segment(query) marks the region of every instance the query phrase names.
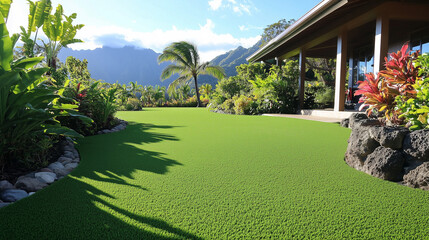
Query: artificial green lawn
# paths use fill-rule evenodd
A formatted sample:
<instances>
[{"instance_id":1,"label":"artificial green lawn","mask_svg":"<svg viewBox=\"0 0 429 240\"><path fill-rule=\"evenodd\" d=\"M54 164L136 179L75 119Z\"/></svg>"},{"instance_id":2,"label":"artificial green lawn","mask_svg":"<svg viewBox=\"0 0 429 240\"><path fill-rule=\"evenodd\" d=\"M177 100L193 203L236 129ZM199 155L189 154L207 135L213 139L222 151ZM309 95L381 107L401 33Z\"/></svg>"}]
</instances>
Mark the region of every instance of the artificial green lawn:
<instances>
[{"instance_id":1,"label":"artificial green lawn","mask_svg":"<svg viewBox=\"0 0 429 240\"><path fill-rule=\"evenodd\" d=\"M273 239L308 238L337 239L341 238L404 239L429 239L429 192L402 186L395 183L380 180L348 167L343 159L350 131L334 124L293 119L258 116L236 116L211 113L206 109L159 108L138 112L119 112L118 117L131 122L124 132L88 137L78 142L82 160L78 168L70 175L34 195L0 210L0 239L216 239Z\"/></svg>"}]
</instances>

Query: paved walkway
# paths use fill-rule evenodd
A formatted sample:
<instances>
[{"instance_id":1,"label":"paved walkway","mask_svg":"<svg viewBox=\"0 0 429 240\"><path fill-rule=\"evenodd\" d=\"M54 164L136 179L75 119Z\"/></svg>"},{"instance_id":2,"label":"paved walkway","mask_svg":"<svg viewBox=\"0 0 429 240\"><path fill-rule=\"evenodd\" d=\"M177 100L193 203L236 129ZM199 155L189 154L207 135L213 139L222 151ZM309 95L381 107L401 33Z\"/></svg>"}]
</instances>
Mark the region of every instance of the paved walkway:
<instances>
[{"instance_id":1,"label":"paved walkway","mask_svg":"<svg viewBox=\"0 0 429 240\"><path fill-rule=\"evenodd\" d=\"M316 121L324 122L337 123L341 122L342 119L340 118L336 118L324 117L307 115L293 114L263 114L263 116L283 117L300 119Z\"/></svg>"}]
</instances>

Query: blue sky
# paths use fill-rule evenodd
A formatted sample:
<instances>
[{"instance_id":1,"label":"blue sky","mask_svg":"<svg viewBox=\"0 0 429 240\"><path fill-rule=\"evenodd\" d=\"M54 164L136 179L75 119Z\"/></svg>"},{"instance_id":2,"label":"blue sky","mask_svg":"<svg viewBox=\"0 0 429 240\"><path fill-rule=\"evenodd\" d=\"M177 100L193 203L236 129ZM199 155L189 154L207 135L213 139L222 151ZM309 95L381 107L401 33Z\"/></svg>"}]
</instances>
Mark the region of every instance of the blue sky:
<instances>
[{"instance_id":1,"label":"blue sky","mask_svg":"<svg viewBox=\"0 0 429 240\"><path fill-rule=\"evenodd\" d=\"M120 47L127 45L133 45L144 48L150 48L160 53L164 47L174 41L186 40L195 43L198 47L203 60L210 60L216 56L239 46L249 47L258 41L264 27L281 19L297 19L317 4L320 0L190 0L125 0L121 1L105 0L52 0L54 8L58 4L62 4L67 15L76 12L78 17L74 23L82 23L86 25L76 36L86 42L70 46L74 49L92 49L103 46ZM28 5L26 0L14 0L7 26L10 32L19 32L19 25L27 26Z\"/></svg>"}]
</instances>

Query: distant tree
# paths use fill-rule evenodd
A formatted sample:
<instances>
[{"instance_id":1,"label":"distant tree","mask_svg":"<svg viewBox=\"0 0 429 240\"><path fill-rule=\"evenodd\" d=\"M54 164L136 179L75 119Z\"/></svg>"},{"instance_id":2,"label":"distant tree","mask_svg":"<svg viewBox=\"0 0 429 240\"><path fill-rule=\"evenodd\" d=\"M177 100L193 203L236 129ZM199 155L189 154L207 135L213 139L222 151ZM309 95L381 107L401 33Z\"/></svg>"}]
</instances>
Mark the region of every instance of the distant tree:
<instances>
[{"instance_id":1,"label":"distant tree","mask_svg":"<svg viewBox=\"0 0 429 240\"><path fill-rule=\"evenodd\" d=\"M200 90L202 95L204 96L202 97L209 98L212 93L213 93L212 85L211 85L207 83L207 84L202 85Z\"/></svg>"},{"instance_id":2,"label":"distant tree","mask_svg":"<svg viewBox=\"0 0 429 240\"><path fill-rule=\"evenodd\" d=\"M72 56L68 56L66 60L66 67L68 72L71 79L75 79L81 81L88 81L92 78L89 72L87 67L89 62L85 59L82 61Z\"/></svg>"},{"instance_id":3,"label":"distant tree","mask_svg":"<svg viewBox=\"0 0 429 240\"><path fill-rule=\"evenodd\" d=\"M334 77L335 67L335 60L322 58L307 58L306 62L309 69L310 69L315 73L315 77L319 80L324 82L327 86L332 86ZM296 21L294 19L288 20L282 19L277 22L270 25L265 28L261 38L262 44L259 46L262 47L281 33Z\"/></svg>"},{"instance_id":4,"label":"distant tree","mask_svg":"<svg viewBox=\"0 0 429 240\"><path fill-rule=\"evenodd\" d=\"M263 35L262 33L261 40L262 42L260 46L261 47L268 43L269 41L273 39L286 29L296 21L293 19L288 20L282 19L277 22L267 26L264 30Z\"/></svg>"},{"instance_id":5,"label":"distant tree","mask_svg":"<svg viewBox=\"0 0 429 240\"><path fill-rule=\"evenodd\" d=\"M179 87L179 95L181 100L185 100L189 98L190 97L192 93L191 92L191 86L190 88L189 84L183 84L183 85Z\"/></svg>"},{"instance_id":6,"label":"distant tree","mask_svg":"<svg viewBox=\"0 0 429 240\"><path fill-rule=\"evenodd\" d=\"M225 73L223 68L219 66L210 66L209 62L200 63L200 58L196 47L192 44L187 42L182 41L180 42L175 42L166 47L163 52L158 58L158 62L161 63L167 61L174 62L165 68L162 72L161 76L161 80L164 80L170 77L174 74L179 74L179 77L170 84L168 88L177 88L177 86L185 84L194 79L194 82L196 90L198 104L197 107L202 106L200 100L198 85L198 76L204 74L211 75L219 79L225 77Z\"/></svg>"}]
</instances>

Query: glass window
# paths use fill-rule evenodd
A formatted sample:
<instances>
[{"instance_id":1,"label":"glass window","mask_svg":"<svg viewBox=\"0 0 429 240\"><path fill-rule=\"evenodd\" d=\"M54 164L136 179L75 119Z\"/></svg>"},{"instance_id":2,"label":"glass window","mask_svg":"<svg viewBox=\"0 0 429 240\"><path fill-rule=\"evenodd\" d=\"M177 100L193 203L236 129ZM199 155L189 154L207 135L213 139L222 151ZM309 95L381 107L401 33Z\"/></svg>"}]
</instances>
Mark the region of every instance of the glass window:
<instances>
[{"instance_id":1,"label":"glass window","mask_svg":"<svg viewBox=\"0 0 429 240\"><path fill-rule=\"evenodd\" d=\"M422 44L421 53L429 53L429 42L425 42L427 43Z\"/></svg>"}]
</instances>

